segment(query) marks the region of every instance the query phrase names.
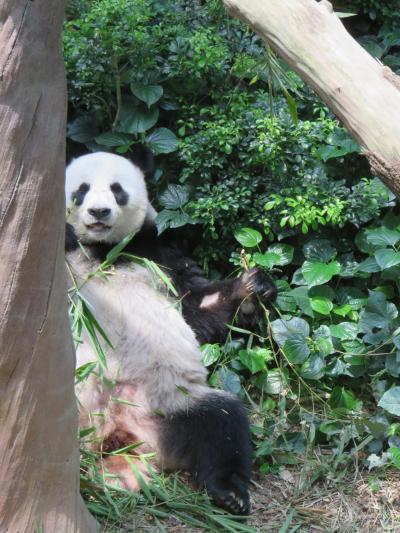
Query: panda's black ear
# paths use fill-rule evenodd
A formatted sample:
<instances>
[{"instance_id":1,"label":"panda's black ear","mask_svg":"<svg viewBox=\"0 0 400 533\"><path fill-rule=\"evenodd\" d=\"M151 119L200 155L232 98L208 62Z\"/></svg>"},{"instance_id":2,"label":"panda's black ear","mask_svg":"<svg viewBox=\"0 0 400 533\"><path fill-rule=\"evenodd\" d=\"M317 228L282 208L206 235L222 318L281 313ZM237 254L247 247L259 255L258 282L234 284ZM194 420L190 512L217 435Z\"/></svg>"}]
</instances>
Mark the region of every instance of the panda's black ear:
<instances>
[{"instance_id":1,"label":"panda's black ear","mask_svg":"<svg viewBox=\"0 0 400 533\"><path fill-rule=\"evenodd\" d=\"M126 154L129 159L142 170L146 178L150 178L153 176L156 169L155 160L153 153L145 146L141 144L133 144L127 154Z\"/></svg>"}]
</instances>

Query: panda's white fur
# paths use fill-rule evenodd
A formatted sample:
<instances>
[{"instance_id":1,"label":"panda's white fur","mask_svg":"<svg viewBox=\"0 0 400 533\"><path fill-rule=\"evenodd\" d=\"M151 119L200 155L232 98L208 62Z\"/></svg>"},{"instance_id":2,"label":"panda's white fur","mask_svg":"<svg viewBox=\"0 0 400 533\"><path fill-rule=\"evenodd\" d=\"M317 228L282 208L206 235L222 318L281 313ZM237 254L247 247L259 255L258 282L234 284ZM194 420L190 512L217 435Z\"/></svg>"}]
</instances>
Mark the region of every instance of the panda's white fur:
<instances>
[{"instance_id":1,"label":"panda's white fur","mask_svg":"<svg viewBox=\"0 0 400 533\"><path fill-rule=\"evenodd\" d=\"M66 176L67 221L73 228L75 235L85 247L85 252L78 245L67 253L67 261L83 296L114 347L101 342L108 359L103 384L94 373L77 385L81 427L95 427L96 435L89 445L102 449L117 448L136 441L143 442L138 451L156 451L158 461L167 468L189 470L196 485L206 487L216 503L236 513L248 513L249 503L247 488L250 475L251 456L248 423L239 402L227 393L210 389L206 384L207 373L202 363L202 355L194 332L182 315L175 299L169 297L163 283L138 263L123 263L110 268L107 275L90 275L99 266L99 260L89 251L99 243L116 244L129 233L139 231L145 223L154 222L155 212L148 199L143 172L139 167L122 157L106 153L96 153L80 157L68 166ZM77 367L96 361L96 354L85 333L76 350ZM119 459L109 456L109 472L117 472L125 487L134 488L124 466L111 464ZM198 307L203 313L210 299L214 307L220 294L209 290ZM119 204L109 186L119 183L126 194ZM90 213L96 210L107 210L107 216L97 218ZM86 183L82 193L77 192Z\"/></svg>"}]
</instances>

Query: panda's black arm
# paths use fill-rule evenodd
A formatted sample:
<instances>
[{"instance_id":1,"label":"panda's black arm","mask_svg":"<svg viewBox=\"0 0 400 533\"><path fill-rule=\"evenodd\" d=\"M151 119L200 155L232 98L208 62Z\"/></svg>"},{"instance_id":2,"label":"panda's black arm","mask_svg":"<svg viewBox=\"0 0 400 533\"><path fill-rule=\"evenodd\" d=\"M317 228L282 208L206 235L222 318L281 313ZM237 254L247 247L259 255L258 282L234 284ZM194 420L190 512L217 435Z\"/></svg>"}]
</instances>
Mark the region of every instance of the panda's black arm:
<instances>
[{"instance_id":1,"label":"panda's black arm","mask_svg":"<svg viewBox=\"0 0 400 533\"><path fill-rule=\"evenodd\" d=\"M255 294L260 295L267 302L273 302L276 296L276 286L262 270L254 269L237 278L214 282L208 281L201 268L196 264L194 260L186 257L178 250L172 248L163 250L162 257L162 263L181 297L183 314L187 322L195 332L199 343L207 343L224 342L228 332L227 324L231 323L237 313L240 325L248 327L254 324L258 316Z\"/></svg>"}]
</instances>

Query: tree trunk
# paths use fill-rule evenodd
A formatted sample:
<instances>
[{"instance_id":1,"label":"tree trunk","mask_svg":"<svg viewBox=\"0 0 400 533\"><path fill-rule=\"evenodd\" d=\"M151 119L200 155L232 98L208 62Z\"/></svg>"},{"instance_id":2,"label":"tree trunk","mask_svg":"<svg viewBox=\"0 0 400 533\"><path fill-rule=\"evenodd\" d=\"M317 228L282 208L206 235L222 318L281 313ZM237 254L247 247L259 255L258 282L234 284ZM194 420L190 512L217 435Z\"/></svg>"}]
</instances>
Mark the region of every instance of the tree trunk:
<instances>
[{"instance_id":1,"label":"tree trunk","mask_svg":"<svg viewBox=\"0 0 400 533\"><path fill-rule=\"evenodd\" d=\"M63 190L66 104L65 83L60 41L65 0L2 0L0 7L0 172L1 179L0 198L0 417L0 531L12 533L49 532L91 532L96 530L96 524L87 511L79 494L79 454L77 440L77 413L74 392L74 357L67 313L64 262L64 199Z\"/></svg>"},{"instance_id":2,"label":"tree trunk","mask_svg":"<svg viewBox=\"0 0 400 533\"><path fill-rule=\"evenodd\" d=\"M300 77L312 86L326 104L343 123L350 133L360 144L371 165L372 169L399 198L400 196L400 78L368 54L347 32L328 1L302 0L223 0L229 12L251 26L293 69Z\"/></svg>"}]
</instances>

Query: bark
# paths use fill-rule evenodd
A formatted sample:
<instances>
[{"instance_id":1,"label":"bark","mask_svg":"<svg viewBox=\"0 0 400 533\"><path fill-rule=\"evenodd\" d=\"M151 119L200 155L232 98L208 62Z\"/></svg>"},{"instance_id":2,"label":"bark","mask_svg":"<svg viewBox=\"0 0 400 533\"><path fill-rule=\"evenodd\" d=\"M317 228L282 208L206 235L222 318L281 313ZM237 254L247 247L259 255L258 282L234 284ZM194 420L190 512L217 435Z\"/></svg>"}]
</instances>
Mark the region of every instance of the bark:
<instances>
[{"instance_id":1,"label":"bark","mask_svg":"<svg viewBox=\"0 0 400 533\"><path fill-rule=\"evenodd\" d=\"M0 278L0 531L12 533L42 532L91 532L96 530L96 524L87 511L79 494L79 454L77 440L77 413L74 392L74 357L67 313L64 262L64 198L63 191L66 103L64 71L59 43L66 0L2 0L0 7L0 253L1 261Z\"/></svg>"},{"instance_id":2,"label":"bark","mask_svg":"<svg viewBox=\"0 0 400 533\"><path fill-rule=\"evenodd\" d=\"M370 162L372 168L395 194L400 198L400 78L372 57L348 34L340 20L334 13L331 4L325 0L318 2L314 0L223 0L229 12L251 26L293 69L304 80L312 86L326 104L343 123L353 137L359 142Z\"/></svg>"}]
</instances>

